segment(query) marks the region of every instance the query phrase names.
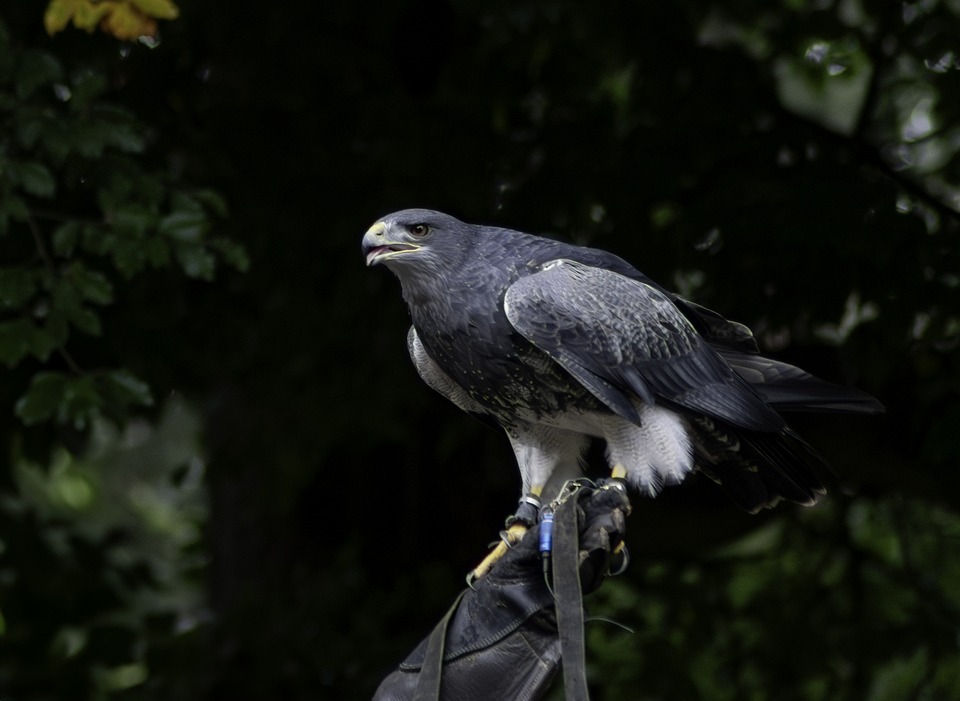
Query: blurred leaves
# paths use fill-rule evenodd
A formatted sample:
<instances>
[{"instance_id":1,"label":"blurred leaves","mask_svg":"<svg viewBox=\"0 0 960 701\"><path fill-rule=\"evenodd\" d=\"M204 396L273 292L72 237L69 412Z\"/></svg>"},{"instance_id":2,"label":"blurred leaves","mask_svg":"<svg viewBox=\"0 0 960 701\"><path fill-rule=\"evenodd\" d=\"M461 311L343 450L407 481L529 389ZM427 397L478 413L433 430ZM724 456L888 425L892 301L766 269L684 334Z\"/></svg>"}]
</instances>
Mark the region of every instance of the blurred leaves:
<instances>
[{"instance_id":1,"label":"blurred leaves","mask_svg":"<svg viewBox=\"0 0 960 701\"><path fill-rule=\"evenodd\" d=\"M960 542L960 513L893 496L884 500L833 498L814 510L804 511L798 523L780 514L757 532L699 559L682 563L655 560L635 561L630 579L612 579L593 597L589 608L634 629L631 635L598 621L587 624L590 676L596 683L596 699L673 699L689 698L818 700L827 697L840 700L924 698L954 698L960 691L960 653L956 646L956 632L960 627L960 568L954 562Z\"/></svg>"},{"instance_id":2,"label":"blurred leaves","mask_svg":"<svg viewBox=\"0 0 960 701\"><path fill-rule=\"evenodd\" d=\"M48 33L52 35L65 29L71 21L77 28L92 32L99 26L101 30L119 39L131 41L143 36L154 37L157 32L157 19L174 19L180 14L177 6L170 0L50 0L44 16L44 25Z\"/></svg>"},{"instance_id":3,"label":"blurred leaves","mask_svg":"<svg viewBox=\"0 0 960 701\"><path fill-rule=\"evenodd\" d=\"M862 111L872 106L865 104L873 71L865 51L860 47L855 35L849 35L839 42L815 40L803 49L803 56L779 56L774 65L774 74L777 80L777 94L784 107L799 115L809 118L840 134L851 135L857 127Z\"/></svg>"},{"instance_id":4,"label":"blurred leaves","mask_svg":"<svg viewBox=\"0 0 960 701\"><path fill-rule=\"evenodd\" d=\"M89 373L76 377L60 372L40 372L34 376L27 391L18 401L15 407L16 414L27 426L54 419L59 423L71 425L80 432L103 413L107 415L121 415L130 406L139 407L150 406L153 402L148 385L128 372L121 370L113 370L93 374Z\"/></svg>"},{"instance_id":5,"label":"blurred leaves","mask_svg":"<svg viewBox=\"0 0 960 701\"><path fill-rule=\"evenodd\" d=\"M197 570L204 562L196 549L207 512L197 414L178 398L166 403L155 426L137 421L121 431L99 418L94 423L91 442L81 457L57 449L47 466L20 460L12 467L16 491L7 493L0 507L5 547L0 548L0 602L7 628L0 635L0 686L9 694L28 699L56 688L58 698L99 698L142 685L148 677L152 645L165 645L170 638L183 640L207 619Z\"/></svg>"}]
</instances>

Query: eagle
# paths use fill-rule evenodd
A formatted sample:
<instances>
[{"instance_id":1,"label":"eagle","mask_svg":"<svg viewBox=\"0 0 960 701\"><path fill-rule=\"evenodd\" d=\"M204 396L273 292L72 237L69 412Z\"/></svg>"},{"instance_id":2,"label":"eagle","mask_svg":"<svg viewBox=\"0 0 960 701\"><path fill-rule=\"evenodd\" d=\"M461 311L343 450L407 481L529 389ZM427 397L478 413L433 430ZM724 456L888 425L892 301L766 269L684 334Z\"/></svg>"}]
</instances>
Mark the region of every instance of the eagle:
<instances>
[{"instance_id":1,"label":"eagle","mask_svg":"<svg viewBox=\"0 0 960 701\"><path fill-rule=\"evenodd\" d=\"M737 504L751 513L785 500L810 506L826 491L812 466L824 461L785 421L783 412L878 413L884 408L876 399L858 390L823 381L796 367L762 355L750 329L663 288L620 257L604 251L498 227L471 224L429 209L405 209L380 218L363 234L362 249L368 266L384 265L397 276L412 322L407 338L408 351L422 380L459 408L504 430L515 455L522 481L520 507L505 536L506 545L517 541L535 518L541 502L579 474L582 456L591 439L603 439L611 474L649 497L699 471L716 481ZM481 577L505 550L502 543L473 573Z\"/></svg>"}]
</instances>

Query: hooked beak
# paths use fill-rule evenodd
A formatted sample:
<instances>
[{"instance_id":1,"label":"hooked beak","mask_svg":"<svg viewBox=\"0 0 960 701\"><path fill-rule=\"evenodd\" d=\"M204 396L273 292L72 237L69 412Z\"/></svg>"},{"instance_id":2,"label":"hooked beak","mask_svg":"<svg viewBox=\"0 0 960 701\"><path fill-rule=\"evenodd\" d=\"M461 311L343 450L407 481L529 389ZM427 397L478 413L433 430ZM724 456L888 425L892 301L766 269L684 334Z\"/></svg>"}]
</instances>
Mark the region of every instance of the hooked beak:
<instances>
[{"instance_id":1,"label":"hooked beak","mask_svg":"<svg viewBox=\"0 0 960 701\"><path fill-rule=\"evenodd\" d=\"M386 240L384 233L387 226L382 222L376 222L365 234L362 241L362 250L365 257L367 266L372 266L399 255L420 250L421 246L402 242L393 242Z\"/></svg>"}]
</instances>

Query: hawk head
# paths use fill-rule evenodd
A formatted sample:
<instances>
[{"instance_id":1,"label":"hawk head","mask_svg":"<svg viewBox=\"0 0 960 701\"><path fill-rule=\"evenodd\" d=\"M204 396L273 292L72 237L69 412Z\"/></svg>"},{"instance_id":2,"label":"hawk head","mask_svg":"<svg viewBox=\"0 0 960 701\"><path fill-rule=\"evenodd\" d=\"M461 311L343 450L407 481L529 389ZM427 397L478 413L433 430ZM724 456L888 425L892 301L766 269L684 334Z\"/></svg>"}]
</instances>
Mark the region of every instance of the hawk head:
<instances>
[{"instance_id":1,"label":"hawk head","mask_svg":"<svg viewBox=\"0 0 960 701\"><path fill-rule=\"evenodd\" d=\"M362 249L368 266L384 264L395 273L403 285L435 285L449 273L457 269L468 252L476 228L444 213L423 209L409 209L390 214L380 219L367 230L362 241Z\"/></svg>"}]
</instances>

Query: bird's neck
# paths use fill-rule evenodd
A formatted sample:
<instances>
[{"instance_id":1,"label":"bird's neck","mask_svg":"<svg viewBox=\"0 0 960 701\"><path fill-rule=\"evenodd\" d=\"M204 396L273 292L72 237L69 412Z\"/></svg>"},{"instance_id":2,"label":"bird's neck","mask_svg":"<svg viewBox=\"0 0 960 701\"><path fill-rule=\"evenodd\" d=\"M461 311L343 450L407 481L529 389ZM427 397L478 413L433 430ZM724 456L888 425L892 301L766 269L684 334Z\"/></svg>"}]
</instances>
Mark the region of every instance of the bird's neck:
<instances>
[{"instance_id":1,"label":"bird's neck","mask_svg":"<svg viewBox=\"0 0 960 701\"><path fill-rule=\"evenodd\" d=\"M457 295L431 293L419 286L407 285L402 285L403 296L414 324L419 327L430 328L449 326L453 320L463 316L465 310L457 308L454 299ZM444 286L443 291L448 291Z\"/></svg>"},{"instance_id":2,"label":"bird's neck","mask_svg":"<svg viewBox=\"0 0 960 701\"><path fill-rule=\"evenodd\" d=\"M449 289L443 275L436 275L432 280L426 281L413 277L400 278L402 295L411 313L422 308L429 308L437 306L443 306L447 299L443 292Z\"/></svg>"},{"instance_id":3,"label":"bird's neck","mask_svg":"<svg viewBox=\"0 0 960 701\"><path fill-rule=\"evenodd\" d=\"M404 297L413 322L417 327L447 333L469 333L471 328L493 323L496 316L502 313L502 299L509 279L502 271L482 265L475 265L454 275L446 276L441 272L426 285L410 284L411 280L401 282Z\"/></svg>"}]
</instances>

